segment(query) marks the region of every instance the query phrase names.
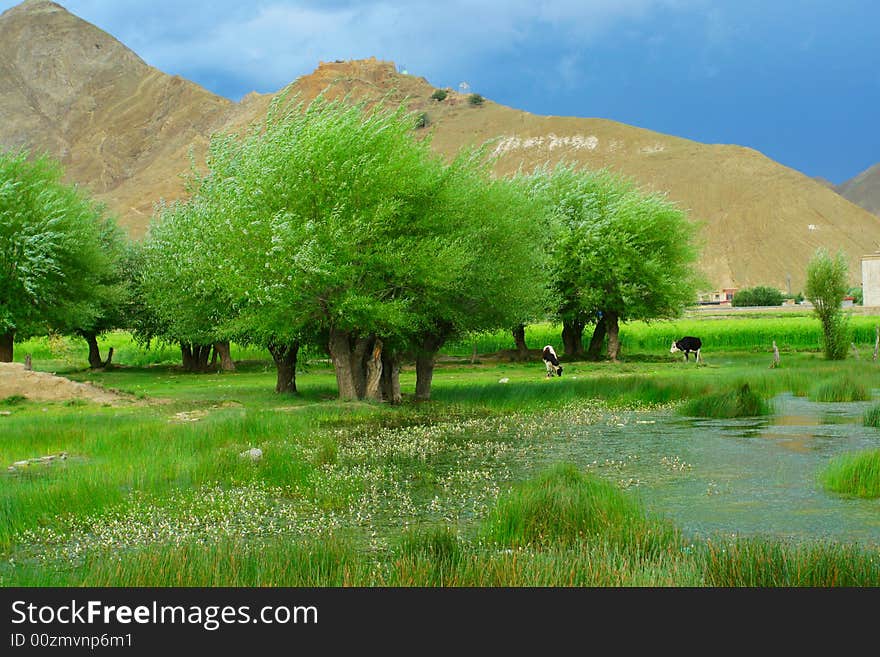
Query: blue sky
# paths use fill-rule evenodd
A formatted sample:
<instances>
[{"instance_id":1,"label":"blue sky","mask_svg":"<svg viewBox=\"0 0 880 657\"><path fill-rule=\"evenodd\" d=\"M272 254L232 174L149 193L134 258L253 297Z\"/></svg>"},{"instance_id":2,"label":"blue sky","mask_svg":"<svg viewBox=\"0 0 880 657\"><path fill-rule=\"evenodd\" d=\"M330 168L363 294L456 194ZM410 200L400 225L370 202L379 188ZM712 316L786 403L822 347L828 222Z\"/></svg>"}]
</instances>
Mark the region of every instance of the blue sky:
<instances>
[{"instance_id":1,"label":"blue sky","mask_svg":"<svg viewBox=\"0 0 880 657\"><path fill-rule=\"evenodd\" d=\"M439 87L459 88L460 83L496 102L537 114L605 118L702 142L737 144L754 148L788 167L841 184L880 161L880 2L873 0L483 0L472 2L457 0L311 1L307 0L60 0L66 9L112 34L156 68L195 81L213 92L237 100L249 91L274 92L328 60L371 57L389 61ZM0 0L0 12L19 3Z\"/></svg>"}]
</instances>

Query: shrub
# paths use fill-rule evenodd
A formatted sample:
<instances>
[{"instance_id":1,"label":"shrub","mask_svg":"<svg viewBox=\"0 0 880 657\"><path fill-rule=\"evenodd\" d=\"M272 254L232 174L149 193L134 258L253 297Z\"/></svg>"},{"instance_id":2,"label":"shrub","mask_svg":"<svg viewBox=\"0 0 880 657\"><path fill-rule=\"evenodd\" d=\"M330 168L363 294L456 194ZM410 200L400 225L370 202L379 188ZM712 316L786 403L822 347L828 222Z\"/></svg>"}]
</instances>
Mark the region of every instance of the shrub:
<instances>
[{"instance_id":1,"label":"shrub","mask_svg":"<svg viewBox=\"0 0 880 657\"><path fill-rule=\"evenodd\" d=\"M833 258L825 249L819 248L808 264L807 273L806 296L814 306L814 313L822 325L824 338L823 347L825 358L829 360L842 360L846 358L850 343L850 334L847 316L842 315L841 302L847 291L848 266L846 257L843 252L839 252Z\"/></svg>"},{"instance_id":2,"label":"shrub","mask_svg":"<svg viewBox=\"0 0 880 657\"><path fill-rule=\"evenodd\" d=\"M415 125L417 129L426 127L429 123L428 114L425 112L421 112L416 116Z\"/></svg>"},{"instance_id":3,"label":"shrub","mask_svg":"<svg viewBox=\"0 0 880 657\"><path fill-rule=\"evenodd\" d=\"M732 305L737 307L756 306L777 306L782 304L783 298L782 292L774 288L767 286L757 286L752 288L745 288L736 292L732 301Z\"/></svg>"},{"instance_id":4,"label":"shrub","mask_svg":"<svg viewBox=\"0 0 880 657\"><path fill-rule=\"evenodd\" d=\"M475 106L479 106L483 104L484 98L480 94L474 93L469 95L468 100L469 104Z\"/></svg>"},{"instance_id":5,"label":"shrub","mask_svg":"<svg viewBox=\"0 0 880 657\"><path fill-rule=\"evenodd\" d=\"M431 94L431 99L441 102L447 98L448 92L444 89L437 89Z\"/></svg>"}]
</instances>

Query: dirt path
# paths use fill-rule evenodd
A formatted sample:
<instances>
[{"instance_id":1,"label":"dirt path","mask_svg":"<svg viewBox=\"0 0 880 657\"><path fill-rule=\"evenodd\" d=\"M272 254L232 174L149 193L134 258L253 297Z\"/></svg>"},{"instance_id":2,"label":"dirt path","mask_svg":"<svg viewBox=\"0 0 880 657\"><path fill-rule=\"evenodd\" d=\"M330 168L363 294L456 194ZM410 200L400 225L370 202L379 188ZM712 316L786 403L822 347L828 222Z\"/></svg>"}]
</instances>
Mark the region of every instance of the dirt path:
<instances>
[{"instance_id":1,"label":"dirt path","mask_svg":"<svg viewBox=\"0 0 880 657\"><path fill-rule=\"evenodd\" d=\"M21 363L0 363L0 400L15 396L23 396L32 401L64 401L75 399L114 404L130 403L133 399L126 395L112 392L91 384L76 382L66 378L45 372L27 371Z\"/></svg>"}]
</instances>

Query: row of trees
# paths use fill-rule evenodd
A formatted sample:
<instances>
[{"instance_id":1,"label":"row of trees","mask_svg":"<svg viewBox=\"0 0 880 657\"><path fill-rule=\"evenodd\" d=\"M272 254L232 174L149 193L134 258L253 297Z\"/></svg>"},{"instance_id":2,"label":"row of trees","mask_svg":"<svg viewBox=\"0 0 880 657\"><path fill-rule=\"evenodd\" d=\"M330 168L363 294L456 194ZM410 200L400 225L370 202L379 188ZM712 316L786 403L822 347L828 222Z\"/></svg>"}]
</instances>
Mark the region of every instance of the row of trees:
<instances>
[{"instance_id":1,"label":"row of trees","mask_svg":"<svg viewBox=\"0 0 880 657\"><path fill-rule=\"evenodd\" d=\"M685 213L660 195L641 193L632 182L605 171L588 172L564 165L496 179L483 149L465 149L448 163L415 135L417 117L401 108L390 110L319 98L307 106L279 97L263 122L242 135L218 134L211 141L204 171L191 170L187 200L159 206L145 242L128 245L100 206L60 182L60 169L43 157L31 161L23 154L0 157L0 211L3 217L0 250L0 358L12 359L12 339L52 331L82 334L94 348L93 367L101 364L95 337L102 330L123 326L145 342L157 339L179 343L185 367L204 370L211 353L230 369L229 341L266 347L277 366L277 392L294 392L297 355L302 344L317 345L330 355L341 398L401 400L399 373L402 362L416 362L416 399L429 399L435 354L447 342L476 332L552 318L563 321L564 352L571 356L596 355L607 337L608 357L618 359L620 322L675 317L695 298L698 246ZM584 350L583 332L593 326L590 349Z\"/></svg>"}]
</instances>

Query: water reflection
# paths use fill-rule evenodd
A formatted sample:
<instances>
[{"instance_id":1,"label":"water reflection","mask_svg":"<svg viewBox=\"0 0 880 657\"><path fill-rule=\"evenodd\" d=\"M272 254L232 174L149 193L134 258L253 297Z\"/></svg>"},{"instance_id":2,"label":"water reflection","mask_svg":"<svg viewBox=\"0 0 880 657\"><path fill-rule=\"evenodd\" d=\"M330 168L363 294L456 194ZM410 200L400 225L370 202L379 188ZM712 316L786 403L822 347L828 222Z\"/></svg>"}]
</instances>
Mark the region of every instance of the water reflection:
<instances>
[{"instance_id":1,"label":"water reflection","mask_svg":"<svg viewBox=\"0 0 880 657\"><path fill-rule=\"evenodd\" d=\"M547 459L569 459L626 488L634 489L648 508L673 519L684 531L698 536L719 533L730 535L760 535L798 539L822 539L880 544L880 501L851 499L823 491L816 478L832 457L847 452L880 448L880 430L862 425L861 416L872 403L823 404L787 394L775 398L776 415L764 418L722 420L678 417L671 413L633 414L602 425L569 428L555 443Z\"/></svg>"}]
</instances>

